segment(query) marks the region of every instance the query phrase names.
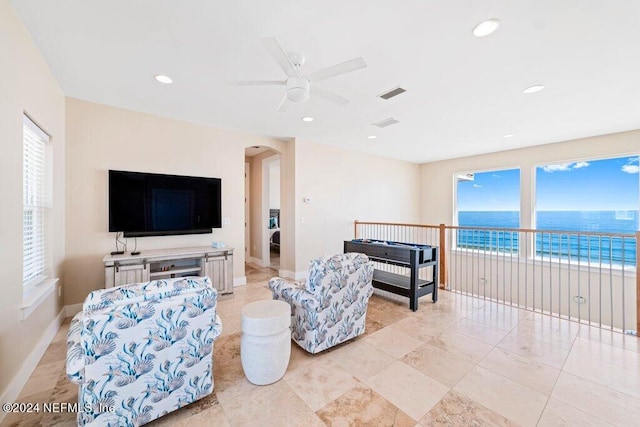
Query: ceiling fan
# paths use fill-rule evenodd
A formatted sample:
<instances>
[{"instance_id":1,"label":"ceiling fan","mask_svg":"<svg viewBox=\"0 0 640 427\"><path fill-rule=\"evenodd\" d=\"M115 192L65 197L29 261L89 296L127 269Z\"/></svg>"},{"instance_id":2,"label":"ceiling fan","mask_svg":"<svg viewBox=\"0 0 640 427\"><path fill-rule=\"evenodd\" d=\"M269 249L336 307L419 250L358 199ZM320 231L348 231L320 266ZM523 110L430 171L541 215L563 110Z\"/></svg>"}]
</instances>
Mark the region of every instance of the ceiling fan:
<instances>
[{"instance_id":1,"label":"ceiling fan","mask_svg":"<svg viewBox=\"0 0 640 427\"><path fill-rule=\"evenodd\" d=\"M316 86L315 83L343 74L367 67L366 62L361 57L346 61L305 75L301 70L306 58L302 54L295 52L286 52L275 37L262 38L263 45L287 76L287 80L267 81L237 81L228 83L235 86L259 86L278 85L286 87L286 92L276 111L284 112L291 103L300 103L305 101L309 98L310 94L341 106L348 104L349 100L339 95Z\"/></svg>"}]
</instances>

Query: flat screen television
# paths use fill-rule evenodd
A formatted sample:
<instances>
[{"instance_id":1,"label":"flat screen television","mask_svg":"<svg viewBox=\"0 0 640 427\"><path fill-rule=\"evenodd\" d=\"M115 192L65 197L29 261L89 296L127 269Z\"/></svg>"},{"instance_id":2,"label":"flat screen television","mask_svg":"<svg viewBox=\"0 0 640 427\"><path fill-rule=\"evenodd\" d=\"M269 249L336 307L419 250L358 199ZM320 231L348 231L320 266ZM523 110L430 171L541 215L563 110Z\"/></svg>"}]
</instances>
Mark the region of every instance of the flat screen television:
<instances>
[{"instance_id":1,"label":"flat screen television","mask_svg":"<svg viewBox=\"0 0 640 427\"><path fill-rule=\"evenodd\" d=\"M125 237L132 237L211 233L213 228L221 228L221 178L212 178L144 173L113 170L109 170L109 232L123 232Z\"/></svg>"}]
</instances>

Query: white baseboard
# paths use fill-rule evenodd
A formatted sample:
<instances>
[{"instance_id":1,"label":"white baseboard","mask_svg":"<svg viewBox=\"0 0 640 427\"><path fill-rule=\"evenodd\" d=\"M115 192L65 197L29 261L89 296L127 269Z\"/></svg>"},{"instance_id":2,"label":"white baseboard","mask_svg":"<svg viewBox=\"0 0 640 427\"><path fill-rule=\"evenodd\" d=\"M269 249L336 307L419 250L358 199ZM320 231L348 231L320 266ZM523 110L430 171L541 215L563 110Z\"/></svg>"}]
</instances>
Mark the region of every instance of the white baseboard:
<instances>
[{"instance_id":1,"label":"white baseboard","mask_svg":"<svg viewBox=\"0 0 640 427\"><path fill-rule=\"evenodd\" d=\"M79 312L82 311L83 303L78 303L76 304L68 305L64 307L65 311L65 317L72 317Z\"/></svg>"},{"instance_id":2,"label":"white baseboard","mask_svg":"<svg viewBox=\"0 0 640 427\"><path fill-rule=\"evenodd\" d=\"M294 272L286 270L279 270L279 272L278 273L280 277L290 279L296 280L300 280L307 279L308 277L308 270Z\"/></svg>"},{"instance_id":3,"label":"white baseboard","mask_svg":"<svg viewBox=\"0 0 640 427\"><path fill-rule=\"evenodd\" d=\"M249 257L248 262L251 263L255 264L259 266L264 267L263 262L264 261L260 258L253 257Z\"/></svg>"},{"instance_id":4,"label":"white baseboard","mask_svg":"<svg viewBox=\"0 0 640 427\"><path fill-rule=\"evenodd\" d=\"M17 374L7 387L0 397L0 402L5 403L9 403L14 402L25 385L56 334L65 317L65 307L59 313L52 321L40 338L36 345L29 355L25 360ZM6 415L5 411L0 411L0 423Z\"/></svg>"},{"instance_id":5,"label":"white baseboard","mask_svg":"<svg viewBox=\"0 0 640 427\"><path fill-rule=\"evenodd\" d=\"M294 273L290 271L286 270L279 270L278 273L279 277L287 279L293 279L294 275Z\"/></svg>"},{"instance_id":6,"label":"white baseboard","mask_svg":"<svg viewBox=\"0 0 640 427\"><path fill-rule=\"evenodd\" d=\"M242 286L246 285L247 283L246 275L241 277L238 277L233 279L233 287Z\"/></svg>"}]
</instances>

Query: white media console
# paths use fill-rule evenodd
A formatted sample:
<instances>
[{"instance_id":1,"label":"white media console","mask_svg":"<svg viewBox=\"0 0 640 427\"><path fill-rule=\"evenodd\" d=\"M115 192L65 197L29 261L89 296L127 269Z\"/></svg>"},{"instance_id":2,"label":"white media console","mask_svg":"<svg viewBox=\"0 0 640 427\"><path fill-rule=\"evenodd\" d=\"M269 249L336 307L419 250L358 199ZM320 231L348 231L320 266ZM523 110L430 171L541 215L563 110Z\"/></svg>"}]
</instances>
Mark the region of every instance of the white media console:
<instances>
[{"instance_id":1,"label":"white media console","mask_svg":"<svg viewBox=\"0 0 640 427\"><path fill-rule=\"evenodd\" d=\"M152 280L167 278L193 276L208 276L220 295L233 294L233 248L214 248L206 246L192 247L142 251L140 254L134 255L129 254L115 255L108 255L103 258L105 269L105 282L107 288L131 283L145 282Z\"/></svg>"}]
</instances>

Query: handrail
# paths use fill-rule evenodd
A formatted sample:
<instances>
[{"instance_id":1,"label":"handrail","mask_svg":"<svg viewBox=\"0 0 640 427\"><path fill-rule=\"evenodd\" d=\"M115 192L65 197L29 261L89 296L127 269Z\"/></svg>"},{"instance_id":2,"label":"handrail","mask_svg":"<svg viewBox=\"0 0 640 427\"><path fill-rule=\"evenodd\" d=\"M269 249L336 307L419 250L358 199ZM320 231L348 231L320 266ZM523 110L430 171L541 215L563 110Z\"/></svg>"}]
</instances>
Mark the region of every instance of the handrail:
<instances>
[{"instance_id":1,"label":"handrail","mask_svg":"<svg viewBox=\"0 0 640 427\"><path fill-rule=\"evenodd\" d=\"M357 225L381 225L404 226L412 227L427 228L439 228L439 226L437 225L415 224L411 223L400 223L382 222L378 222L362 221L356 220L353 222Z\"/></svg>"},{"instance_id":2,"label":"handrail","mask_svg":"<svg viewBox=\"0 0 640 427\"><path fill-rule=\"evenodd\" d=\"M625 238L635 238L637 234L627 233L619 233L601 232L566 230L536 229L524 228L509 228L495 227L473 226L456 226L443 224L439 225L425 224L403 223L382 222L364 221L355 220L354 222L355 226L360 225L373 225L396 226L401 226L438 229L443 225L445 229L463 229L501 231L518 232L541 233L574 234L587 234L597 236L624 237Z\"/></svg>"},{"instance_id":3,"label":"handrail","mask_svg":"<svg viewBox=\"0 0 640 427\"><path fill-rule=\"evenodd\" d=\"M506 271L518 278L524 273L525 300L534 298L533 311L546 311L547 307L535 306L541 301L545 303L551 291L560 292L556 286L568 286L569 294L557 293L557 301L548 300L549 306L567 302L567 294L578 304L588 304L580 299L580 288L598 286L599 295L584 295L588 298L593 297L601 304L606 303L613 313L614 292L622 292L622 324L624 329L624 288L629 285L636 290L636 302L625 306L636 310L636 335L640 334L640 230L633 233L619 233L596 231L558 230L526 228L511 228L422 224L394 222L362 221L355 220L354 225L354 237L407 241L440 246L440 287L457 292L467 292L458 286L466 280L473 279L470 290L475 296L490 299L495 297L484 293L484 287L492 273L483 270L483 277L473 277L480 274L480 268L485 268L499 265L502 273ZM571 270L567 270L567 264L585 268L583 272L571 277ZM459 240L465 230L476 231L468 243ZM500 302L515 305L521 304L521 295L517 294L517 301L514 294L508 297L512 300ZM611 255L613 248L622 240L622 256L619 251L615 261ZM613 265L622 263L622 276L616 279L611 274L619 269ZM595 258L591 247L592 236L595 241L606 242L595 248ZM463 275L460 269L468 262L469 271ZM513 246L513 241L525 243L519 250ZM526 287L532 285L533 295L526 296ZM459 243L467 247L467 251L456 251ZM602 306L597 318L603 327ZM545 264L546 259L559 261L557 264ZM591 306L584 306L589 310L588 321L592 319ZM495 241L484 233L497 234ZM578 321L585 322L578 308ZM593 284L589 278L593 273L597 276ZM575 318L573 313L569 307L568 318ZM551 315L568 316L561 311ZM477 280L482 280L482 293L478 285ZM635 275L635 280L629 281L628 275ZM536 296L536 286L542 286ZM572 285L577 288L577 294L573 292ZM527 271L527 260L532 263ZM560 239L559 245L551 239ZM521 234L510 237L508 233ZM585 247L580 247L585 237ZM476 262L470 258L464 259L469 256L475 257ZM582 282L580 274L586 275ZM503 288L505 278L501 277ZM612 313L610 320L614 321Z\"/></svg>"},{"instance_id":4,"label":"handrail","mask_svg":"<svg viewBox=\"0 0 640 427\"><path fill-rule=\"evenodd\" d=\"M594 232L590 231L562 230L540 229L509 228L495 227L471 226L451 226L445 225L445 229L470 229L477 230L500 231L531 233L549 233L562 234L585 235L631 238L635 238L635 234L627 233Z\"/></svg>"}]
</instances>

